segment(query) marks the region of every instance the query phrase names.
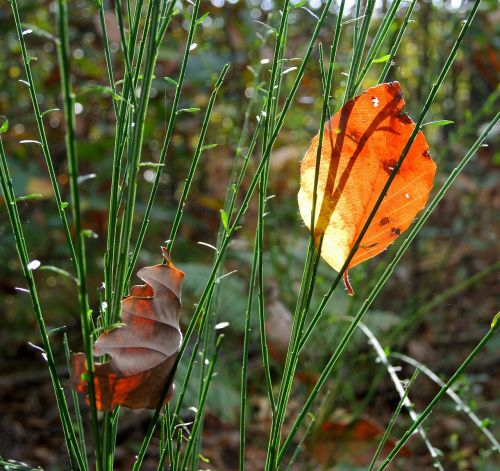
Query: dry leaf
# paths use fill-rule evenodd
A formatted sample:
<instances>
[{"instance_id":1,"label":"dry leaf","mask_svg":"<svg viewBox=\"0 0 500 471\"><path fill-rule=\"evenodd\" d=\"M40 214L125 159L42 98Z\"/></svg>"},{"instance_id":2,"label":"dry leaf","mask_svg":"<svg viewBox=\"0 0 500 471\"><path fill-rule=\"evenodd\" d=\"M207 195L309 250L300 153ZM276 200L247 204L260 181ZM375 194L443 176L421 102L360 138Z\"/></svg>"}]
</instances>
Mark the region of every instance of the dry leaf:
<instances>
[{"instance_id":1,"label":"dry leaf","mask_svg":"<svg viewBox=\"0 0 500 471\"><path fill-rule=\"evenodd\" d=\"M156 409L173 367L182 341L182 335L179 325L179 316L181 305L181 284L185 274L174 267L170 260L167 252L163 248L163 255L168 263L142 268L137 274L146 284L132 287L129 296L122 300L122 322L126 325L104 333L95 342L93 351L95 356L109 355L110 360L101 364L95 363L94 380L97 409L109 411L118 405L136 409L143 408ZM87 371L84 353L72 354L72 377L69 383L80 393L88 393ZM171 399L173 391L172 386L166 399Z\"/></svg>"},{"instance_id":2,"label":"dry leaf","mask_svg":"<svg viewBox=\"0 0 500 471\"><path fill-rule=\"evenodd\" d=\"M355 420L346 417L338 421L328 420L311 436L307 443L309 453L314 457L315 461L324 465L331 465L335 463L352 463L360 467L367 467L385 430L374 420L368 417L361 417ZM389 438L383 447L382 456L386 456L395 445L395 441ZM406 456L410 455L408 447L404 446L400 452L400 456Z\"/></svg>"},{"instance_id":3,"label":"dry leaf","mask_svg":"<svg viewBox=\"0 0 500 471\"><path fill-rule=\"evenodd\" d=\"M321 256L336 270L340 271L401 154L415 126L413 122L403 111L405 105L398 82L381 84L368 90L345 104L326 124L321 150L314 231L316 242L324 234ZM407 229L417 214L425 205L432 187L436 166L429 154L429 147L422 132L419 132L376 214L362 240L359 248L349 264L350 268L380 253ZM315 136L302 162L301 169L301 186L298 196L300 213L306 225L310 228L313 199L314 179L319 136ZM346 269L344 277L348 291L352 294Z\"/></svg>"}]
</instances>

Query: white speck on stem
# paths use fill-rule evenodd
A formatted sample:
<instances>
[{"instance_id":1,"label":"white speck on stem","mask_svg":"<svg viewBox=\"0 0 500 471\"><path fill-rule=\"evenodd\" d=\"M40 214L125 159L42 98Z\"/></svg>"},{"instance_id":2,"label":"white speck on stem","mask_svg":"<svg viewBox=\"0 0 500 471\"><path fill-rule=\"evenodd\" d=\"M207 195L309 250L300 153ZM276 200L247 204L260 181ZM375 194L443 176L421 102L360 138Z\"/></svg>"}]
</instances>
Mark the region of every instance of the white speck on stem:
<instances>
[{"instance_id":1,"label":"white speck on stem","mask_svg":"<svg viewBox=\"0 0 500 471\"><path fill-rule=\"evenodd\" d=\"M31 343L32 342L28 342L28 345L32 347L34 349L41 352L41 356L43 359L43 360L47 362L48 361L47 356L47 355L44 349L36 345Z\"/></svg>"},{"instance_id":2,"label":"white speck on stem","mask_svg":"<svg viewBox=\"0 0 500 471\"><path fill-rule=\"evenodd\" d=\"M28 270L35 270L40 267L41 263L39 260L32 260L27 266Z\"/></svg>"},{"instance_id":3,"label":"white speck on stem","mask_svg":"<svg viewBox=\"0 0 500 471\"><path fill-rule=\"evenodd\" d=\"M45 353L45 350L41 347L30 342L27 342L28 345L34 349L41 352L41 353Z\"/></svg>"},{"instance_id":4,"label":"white speck on stem","mask_svg":"<svg viewBox=\"0 0 500 471\"><path fill-rule=\"evenodd\" d=\"M189 49L191 51L192 51L197 48L198 44L197 46L197 43L192 43Z\"/></svg>"},{"instance_id":5,"label":"white speck on stem","mask_svg":"<svg viewBox=\"0 0 500 471\"><path fill-rule=\"evenodd\" d=\"M295 70L297 70L297 67L291 67L286 69L282 72L282 76L283 75L287 74Z\"/></svg>"},{"instance_id":6,"label":"white speck on stem","mask_svg":"<svg viewBox=\"0 0 500 471\"><path fill-rule=\"evenodd\" d=\"M39 141L35 140L22 140L18 142L21 144L34 144L41 145L41 143Z\"/></svg>"},{"instance_id":7,"label":"white speck on stem","mask_svg":"<svg viewBox=\"0 0 500 471\"><path fill-rule=\"evenodd\" d=\"M90 173L92 174L82 175L77 177L77 184L80 184L88 180L96 178L97 175L94 173Z\"/></svg>"},{"instance_id":8,"label":"white speck on stem","mask_svg":"<svg viewBox=\"0 0 500 471\"><path fill-rule=\"evenodd\" d=\"M239 270L234 270L218 277L216 282L218 282L225 277L229 276L237 272Z\"/></svg>"},{"instance_id":9,"label":"white speck on stem","mask_svg":"<svg viewBox=\"0 0 500 471\"><path fill-rule=\"evenodd\" d=\"M200 245L205 246L212 249L216 252L218 253L218 249L214 246L210 244L203 242L199 242L201 241L197 242Z\"/></svg>"}]
</instances>

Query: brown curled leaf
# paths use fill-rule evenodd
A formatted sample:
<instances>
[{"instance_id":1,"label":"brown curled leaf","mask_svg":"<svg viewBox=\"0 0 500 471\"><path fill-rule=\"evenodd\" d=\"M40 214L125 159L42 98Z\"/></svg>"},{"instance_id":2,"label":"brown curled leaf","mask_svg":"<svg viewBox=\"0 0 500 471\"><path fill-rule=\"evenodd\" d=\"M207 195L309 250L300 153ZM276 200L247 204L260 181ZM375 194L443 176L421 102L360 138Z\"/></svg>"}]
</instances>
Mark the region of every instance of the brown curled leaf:
<instances>
[{"instance_id":1,"label":"brown curled leaf","mask_svg":"<svg viewBox=\"0 0 500 471\"><path fill-rule=\"evenodd\" d=\"M95 342L93 352L95 356L109 355L110 360L104 363L95 363L94 380L97 409L110 411L119 404L132 409L146 408L153 409L157 406L176 360L183 336L179 326L179 319L181 304L181 286L184 273L173 266L165 249L162 250L167 263L143 268L137 274L146 284L131 287L130 295L122 300L122 326L104 333ZM72 375L69 384L80 393L88 393L87 367L84 353L72 354ZM172 385L166 399L171 399L173 392Z\"/></svg>"}]
</instances>

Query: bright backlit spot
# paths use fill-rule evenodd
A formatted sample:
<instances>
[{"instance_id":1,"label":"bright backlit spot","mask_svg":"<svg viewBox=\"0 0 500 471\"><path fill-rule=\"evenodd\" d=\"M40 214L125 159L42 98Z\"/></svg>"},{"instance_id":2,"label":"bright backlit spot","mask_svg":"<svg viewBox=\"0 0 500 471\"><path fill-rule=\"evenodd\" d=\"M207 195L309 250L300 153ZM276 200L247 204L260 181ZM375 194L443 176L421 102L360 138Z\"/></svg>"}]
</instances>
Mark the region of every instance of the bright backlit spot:
<instances>
[{"instance_id":1,"label":"bright backlit spot","mask_svg":"<svg viewBox=\"0 0 500 471\"><path fill-rule=\"evenodd\" d=\"M271 0L263 0L261 7L264 11L269 11L273 9L274 7L274 2Z\"/></svg>"},{"instance_id":2,"label":"bright backlit spot","mask_svg":"<svg viewBox=\"0 0 500 471\"><path fill-rule=\"evenodd\" d=\"M83 105L80 103L76 102L74 108L75 114L78 115L82 113L83 111Z\"/></svg>"},{"instance_id":3,"label":"bright backlit spot","mask_svg":"<svg viewBox=\"0 0 500 471\"><path fill-rule=\"evenodd\" d=\"M225 328L229 326L230 325L229 322L221 322L215 325L215 330L220 330Z\"/></svg>"},{"instance_id":4,"label":"bright backlit spot","mask_svg":"<svg viewBox=\"0 0 500 471\"><path fill-rule=\"evenodd\" d=\"M144 178L147 182L151 183L154 181L156 173L152 170L149 169L144 172Z\"/></svg>"},{"instance_id":5,"label":"bright backlit spot","mask_svg":"<svg viewBox=\"0 0 500 471\"><path fill-rule=\"evenodd\" d=\"M73 57L78 60L78 59L82 59L84 56L84 51L82 49L78 48L73 50Z\"/></svg>"},{"instance_id":6,"label":"bright backlit spot","mask_svg":"<svg viewBox=\"0 0 500 471\"><path fill-rule=\"evenodd\" d=\"M39 260L32 260L27 266L28 270L35 270L40 267L41 263Z\"/></svg>"}]
</instances>

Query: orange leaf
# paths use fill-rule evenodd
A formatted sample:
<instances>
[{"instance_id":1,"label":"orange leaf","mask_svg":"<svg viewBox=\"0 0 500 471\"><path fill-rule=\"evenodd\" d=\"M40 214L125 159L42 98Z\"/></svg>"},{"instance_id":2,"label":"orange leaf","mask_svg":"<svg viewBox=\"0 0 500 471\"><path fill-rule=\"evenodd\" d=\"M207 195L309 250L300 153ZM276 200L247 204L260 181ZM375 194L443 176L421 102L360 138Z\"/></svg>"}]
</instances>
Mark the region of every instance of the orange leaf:
<instances>
[{"instance_id":1,"label":"orange leaf","mask_svg":"<svg viewBox=\"0 0 500 471\"><path fill-rule=\"evenodd\" d=\"M403 111L405 105L398 82L379 84L349 101L330 120L325 127L320 159L314 232L316 242L324 235L321 255L335 270L340 271L400 156L416 124ZM436 166L429 153L429 147L422 132L419 132L366 232L357 251L347 267L351 268L380 253L407 229L417 214L425 205L432 187ZM306 226L310 228L314 186L315 168L319 136L315 136L302 162L301 169L301 183L298 199L300 212ZM344 277L349 294L353 294L349 284L346 270Z\"/></svg>"},{"instance_id":2,"label":"orange leaf","mask_svg":"<svg viewBox=\"0 0 500 471\"><path fill-rule=\"evenodd\" d=\"M181 285L184 273L174 267L170 260L167 252L163 248L163 255L168 263L142 268L137 274L146 284L132 287L129 296L122 300L122 321L125 325L102 334L95 343L93 351L95 356L109 355L111 359L105 363L95 363L94 380L97 409L109 411L118 405L133 408L156 408L174 365L182 340L179 324ZM88 382L84 375L87 371L85 356L82 352L72 355L72 376L69 384L80 393L88 393ZM173 396L172 386L166 400Z\"/></svg>"},{"instance_id":3,"label":"orange leaf","mask_svg":"<svg viewBox=\"0 0 500 471\"><path fill-rule=\"evenodd\" d=\"M353 463L357 466L362 467L368 466L380 440L385 430L376 421L368 417L361 417L355 420L346 417L336 421L328 420L308 439L308 447L309 451L316 461L325 465L330 465L336 463ZM387 455L395 445L395 441L389 438L385 444L382 455ZM404 446L401 450L401 456L410 456L408 447Z\"/></svg>"}]
</instances>

